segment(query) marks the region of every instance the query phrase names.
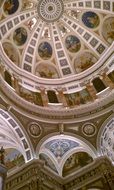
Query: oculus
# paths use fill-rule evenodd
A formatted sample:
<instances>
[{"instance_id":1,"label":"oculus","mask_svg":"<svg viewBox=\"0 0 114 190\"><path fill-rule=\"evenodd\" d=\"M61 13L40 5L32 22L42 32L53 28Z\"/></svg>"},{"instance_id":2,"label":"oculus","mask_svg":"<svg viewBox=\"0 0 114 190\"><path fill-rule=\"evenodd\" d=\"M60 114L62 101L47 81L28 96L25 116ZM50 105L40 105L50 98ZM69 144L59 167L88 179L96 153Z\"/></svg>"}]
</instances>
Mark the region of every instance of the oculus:
<instances>
[{"instance_id":1,"label":"oculus","mask_svg":"<svg viewBox=\"0 0 114 190\"><path fill-rule=\"evenodd\" d=\"M46 22L52 22L56 21L62 16L64 9L64 5L62 0L39 0L37 9L39 17Z\"/></svg>"}]
</instances>

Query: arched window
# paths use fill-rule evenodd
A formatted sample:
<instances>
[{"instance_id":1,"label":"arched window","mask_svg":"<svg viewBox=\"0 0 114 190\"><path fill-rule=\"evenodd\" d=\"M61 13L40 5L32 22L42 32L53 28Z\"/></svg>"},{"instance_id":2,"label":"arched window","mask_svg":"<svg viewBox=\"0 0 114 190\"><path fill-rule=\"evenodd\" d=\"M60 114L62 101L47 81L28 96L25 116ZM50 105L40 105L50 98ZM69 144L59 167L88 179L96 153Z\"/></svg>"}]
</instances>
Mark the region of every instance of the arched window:
<instances>
[{"instance_id":1,"label":"arched window","mask_svg":"<svg viewBox=\"0 0 114 190\"><path fill-rule=\"evenodd\" d=\"M113 83L114 83L114 71L112 71L112 72L108 74L108 76Z\"/></svg>"},{"instance_id":2,"label":"arched window","mask_svg":"<svg viewBox=\"0 0 114 190\"><path fill-rule=\"evenodd\" d=\"M11 86L12 86L12 82L10 73L7 71L4 72L5 77L5 81Z\"/></svg>"},{"instance_id":3,"label":"arched window","mask_svg":"<svg viewBox=\"0 0 114 190\"><path fill-rule=\"evenodd\" d=\"M93 85L95 88L97 92L98 93L102 91L106 88L105 84L103 83L101 79L97 77L98 78L96 78L92 81Z\"/></svg>"},{"instance_id":4,"label":"arched window","mask_svg":"<svg viewBox=\"0 0 114 190\"><path fill-rule=\"evenodd\" d=\"M55 92L50 90L48 92L47 90L47 94L49 102L50 103L59 103Z\"/></svg>"}]
</instances>

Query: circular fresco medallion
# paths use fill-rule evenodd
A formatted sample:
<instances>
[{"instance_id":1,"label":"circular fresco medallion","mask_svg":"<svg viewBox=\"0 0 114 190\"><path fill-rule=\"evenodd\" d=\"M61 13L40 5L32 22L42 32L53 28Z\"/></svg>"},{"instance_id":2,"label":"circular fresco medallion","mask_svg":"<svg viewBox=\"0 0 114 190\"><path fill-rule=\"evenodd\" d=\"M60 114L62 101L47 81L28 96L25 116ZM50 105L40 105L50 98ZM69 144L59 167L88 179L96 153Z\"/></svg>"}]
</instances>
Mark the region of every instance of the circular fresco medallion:
<instances>
[{"instance_id":1,"label":"circular fresco medallion","mask_svg":"<svg viewBox=\"0 0 114 190\"><path fill-rule=\"evenodd\" d=\"M82 126L82 130L83 134L87 136L91 136L95 135L96 131L96 128L94 124L90 123L87 123Z\"/></svg>"},{"instance_id":2,"label":"circular fresco medallion","mask_svg":"<svg viewBox=\"0 0 114 190\"><path fill-rule=\"evenodd\" d=\"M64 7L63 1L61 0L39 0L37 9L39 17L46 22L52 22L56 21L60 18L63 13Z\"/></svg>"},{"instance_id":3,"label":"circular fresco medallion","mask_svg":"<svg viewBox=\"0 0 114 190\"><path fill-rule=\"evenodd\" d=\"M45 60L47 60L51 58L52 54L52 49L51 45L47 42L43 42L39 45L38 49L38 53L41 58Z\"/></svg>"},{"instance_id":4,"label":"circular fresco medallion","mask_svg":"<svg viewBox=\"0 0 114 190\"><path fill-rule=\"evenodd\" d=\"M31 123L30 125L29 123L28 130L31 136L37 137L41 135L42 131L42 130L38 123Z\"/></svg>"},{"instance_id":5,"label":"circular fresco medallion","mask_svg":"<svg viewBox=\"0 0 114 190\"><path fill-rule=\"evenodd\" d=\"M106 41L110 44L114 41L114 17L110 17L106 19L105 19L103 23L102 30L102 34Z\"/></svg>"},{"instance_id":6,"label":"circular fresco medallion","mask_svg":"<svg viewBox=\"0 0 114 190\"><path fill-rule=\"evenodd\" d=\"M66 47L71 53L75 53L79 51L81 47L81 45L80 41L76 36L70 35L71 36L67 36L65 40L65 43Z\"/></svg>"},{"instance_id":7,"label":"circular fresco medallion","mask_svg":"<svg viewBox=\"0 0 114 190\"><path fill-rule=\"evenodd\" d=\"M74 67L77 74L84 71L89 68L97 62L97 58L90 52L86 51L83 52L79 54L81 55L76 56L74 59Z\"/></svg>"},{"instance_id":8,"label":"circular fresco medallion","mask_svg":"<svg viewBox=\"0 0 114 190\"><path fill-rule=\"evenodd\" d=\"M85 12L82 16L82 20L85 26L89 28L94 29L98 27L100 23L100 21L99 17L95 12L89 11L87 12Z\"/></svg>"},{"instance_id":9,"label":"circular fresco medallion","mask_svg":"<svg viewBox=\"0 0 114 190\"><path fill-rule=\"evenodd\" d=\"M41 78L54 79L59 78L59 77L58 73L56 69L53 65L45 63L41 63L37 66L35 74L38 76L43 77Z\"/></svg>"},{"instance_id":10,"label":"circular fresco medallion","mask_svg":"<svg viewBox=\"0 0 114 190\"><path fill-rule=\"evenodd\" d=\"M6 0L3 7L4 12L6 15L10 15L13 14L18 10L19 6L19 1L17 0Z\"/></svg>"},{"instance_id":11,"label":"circular fresco medallion","mask_svg":"<svg viewBox=\"0 0 114 190\"><path fill-rule=\"evenodd\" d=\"M27 39L27 31L24 27L20 27L16 29L13 34L13 39L14 43L18 46L20 46L24 45Z\"/></svg>"},{"instance_id":12,"label":"circular fresco medallion","mask_svg":"<svg viewBox=\"0 0 114 190\"><path fill-rule=\"evenodd\" d=\"M4 51L10 60L18 66L19 66L20 62L20 59L18 49L11 43L7 41L8 42L5 42L2 44L4 49Z\"/></svg>"}]
</instances>

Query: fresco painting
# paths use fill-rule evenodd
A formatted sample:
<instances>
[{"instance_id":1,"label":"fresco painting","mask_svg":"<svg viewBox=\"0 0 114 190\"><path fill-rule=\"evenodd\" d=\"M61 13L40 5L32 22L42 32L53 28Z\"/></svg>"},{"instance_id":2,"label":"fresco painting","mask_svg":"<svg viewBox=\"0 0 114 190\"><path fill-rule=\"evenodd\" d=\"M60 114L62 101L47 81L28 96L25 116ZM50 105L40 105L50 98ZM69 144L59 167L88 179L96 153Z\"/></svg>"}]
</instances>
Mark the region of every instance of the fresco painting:
<instances>
[{"instance_id":1,"label":"fresco painting","mask_svg":"<svg viewBox=\"0 0 114 190\"><path fill-rule=\"evenodd\" d=\"M36 75L42 77L42 78L46 78L50 79L59 78L58 74L56 70L53 66L46 64L39 64L36 70Z\"/></svg>"},{"instance_id":2,"label":"fresco painting","mask_svg":"<svg viewBox=\"0 0 114 190\"><path fill-rule=\"evenodd\" d=\"M52 49L51 45L47 42L43 42L39 45L38 49L38 53L41 58L45 60L47 60L51 58L52 56Z\"/></svg>"},{"instance_id":3,"label":"fresco painting","mask_svg":"<svg viewBox=\"0 0 114 190\"><path fill-rule=\"evenodd\" d=\"M102 30L102 34L105 40L110 44L112 44L112 43L114 40L114 17L110 17L106 19L105 19L103 23Z\"/></svg>"},{"instance_id":4,"label":"fresco painting","mask_svg":"<svg viewBox=\"0 0 114 190\"><path fill-rule=\"evenodd\" d=\"M100 20L99 16L95 13L91 11L87 11L89 12L85 12L82 16L82 21L86 27L93 29L94 29L99 26L100 22Z\"/></svg>"},{"instance_id":5,"label":"fresco painting","mask_svg":"<svg viewBox=\"0 0 114 190\"><path fill-rule=\"evenodd\" d=\"M83 103L86 103L91 101L92 99L92 98L89 93L87 89L82 89L84 90L80 91L80 96L82 97L83 101Z\"/></svg>"},{"instance_id":6,"label":"fresco painting","mask_svg":"<svg viewBox=\"0 0 114 190\"><path fill-rule=\"evenodd\" d=\"M4 13L8 15L14 14L18 9L19 7L19 1L17 0L6 0L3 7Z\"/></svg>"},{"instance_id":7,"label":"fresco painting","mask_svg":"<svg viewBox=\"0 0 114 190\"><path fill-rule=\"evenodd\" d=\"M78 56L74 59L74 67L77 74L84 71L89 68L97 62L97 58L90 52L84 52Z\"/></svg>"},{"instance_id":8,"label":"fresco painting","mask_svg":"<svg viewBox=\"0 0 114 190\"><path fill-rule=\"evenodd\" d=\"M76 36L70 35L71 36L67 36L65 40L65 43L66 47L71 53L75 53L79 51L81 47L81 45L80 41Z\"/></svg>"},{"instance_id":9,"label":"fresco painting","mask_svg":"<svg viewBox=\"0 0 114 190\"><path fill-rule=\"evenodd\" d=\"M41 153L43 154L40 154L40 159L44 161L46 166L48 167L55 172L58 173L58 172L54 164L50 158L45 154Z\"/></svg>"},{"instance_id":10,"label":"fresco painting","mask_svg":"<svg viewBox=\"0 0 114 190\"><path fill-rule=\"evenodd\" d=\"M75 153L70 156L66 161L63 168L63 176L65 176L73 172L74 172L79 169L87 165L93 161L93 158L89 155L87 154L89 153L83 152L77 152L79 153Z\"/></svg>"},{"instance_id":11,"label":"fresco painting","mask_svg":"<svg viewBox=\"0 0 114 190\"><path fill-rule=\"evenodd\" d=\"M23 155L17 150L15 149L6 149L5 152L5 164L8 169L9 170L13 169L22 165L25 163Z\"/></svg>"},{"instance_id":12,"label":"fresco painting","mask_svg":"<svg viewBox=\"0 0 114 190\"><path fill-rule=\"evenodd\" d=\"M15 47L13 46L14 45L9 42L4 42L3 45L4 50L9 59L18 66L19 66L20 61L19 54ZM15 55L14 53L15 51Z\"/></svg>"},{"instance_id":13,"label":"fresco painting","mask_svg":"<svg viewBox=\"0 0 114 190\"><path fill-rule=\"evenodd\" d=\"M24 45L27 39L27 32L25 28L21 27L20 27L16 29L13 34L13 39L14 43L18 46L20 46Z\"/></svg>"},{"instance_id":14,"label":"fresco painting","mask_svg":"<svg viewBox=\"0 0 114 190\"><path fill-rule=\"evenodd\" d=\"M79 92L75 92L77 93L67 94L65 94L66 100L68 105L71 106L80 105L80 100L81 102L80 98L81 99Z\"/></svg>"},{"instance_id":15,"label":"fresco painting","mask_svg":"<svg viewBox=\"0 0 114 190\"><path fill-rule=\"evenodd\" d=\"M43 106L42 98L40 93L38 92L33 92L29 90L24 88L25 87L20 86L20 93L21 97L28 101L37 105Z\"/></svg>"}]
</instances>

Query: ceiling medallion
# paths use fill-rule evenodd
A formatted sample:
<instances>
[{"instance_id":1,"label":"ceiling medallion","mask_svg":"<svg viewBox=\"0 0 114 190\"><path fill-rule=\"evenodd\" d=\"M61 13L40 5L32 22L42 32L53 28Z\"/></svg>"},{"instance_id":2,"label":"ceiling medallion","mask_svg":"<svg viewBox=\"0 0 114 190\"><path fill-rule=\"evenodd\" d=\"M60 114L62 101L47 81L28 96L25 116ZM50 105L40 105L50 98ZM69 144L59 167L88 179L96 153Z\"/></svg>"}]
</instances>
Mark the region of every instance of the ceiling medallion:
<instances>
[{"instance_id":1,"label":"ceiling medallion","mask_svg":"<svg viewBox=\"0 0 114 190\"><path fill-rule=\"evenodd\" d=\"M31 136L35 137L39 137L41 135L42 131L42 130L39 124L35 122L33 122L29 124L28 127L28 131Z\"/></svg>"},{"instance_id":2,"label":"ceiling medallion","mask_svg":"<svg viewBox=\"0 0 114 190\"><path fill-rule=\"evenodd\" d=\"M82 128L82 131L84 135L89 136L94 136L96 132L96 126L94 124L90 123L85 123Z\"/></svg>"},{"instance_id":3,"label":"ceiling medallion","mask_svg":"<svg viewBox=\"0 0 114 190\"><path fill-rule=\"evenodd\" d=\"M38 3L37 9L39 17L44 21L47 22L56 22L54 21L60 20L58 19L62 16L64 9L64 5L62 0L39 0Z\"/></svg>"}]
</instances>

